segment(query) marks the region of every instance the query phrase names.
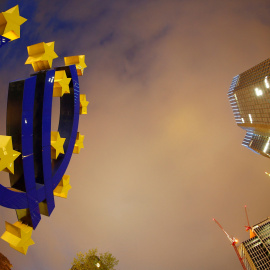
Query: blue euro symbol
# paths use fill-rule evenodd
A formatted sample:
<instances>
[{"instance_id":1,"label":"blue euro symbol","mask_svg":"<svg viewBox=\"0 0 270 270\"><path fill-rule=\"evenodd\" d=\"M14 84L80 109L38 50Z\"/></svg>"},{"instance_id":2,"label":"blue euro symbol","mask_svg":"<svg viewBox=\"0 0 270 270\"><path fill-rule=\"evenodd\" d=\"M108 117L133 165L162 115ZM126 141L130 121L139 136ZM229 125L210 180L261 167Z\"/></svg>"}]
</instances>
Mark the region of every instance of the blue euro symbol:
<instances>
[{"instance_id":1,"label":"blue euro symbol","mask_svg":"<svg viewBox=\"0 0 270 270\"><path fill-rule=\"evenodd\" d=\"M22 154L14 161L14 174L10 174L10 180L11 188L7 188L0 184L0 205L12 209L16 209L18 220L34 228L36 228L41 219L41 214L49 216L52 212L55 206L53 191L61 180L69 164L74 148L78 128L80 108L80 92L77 72L75 64L70 66L58 67L52 70L44 71L39 72L24 80L14 81L9 84L7 111L7 122L6 130L7 136L12 136L13 148ZM51 125L52 111L53 89L55 72L61 70L65 70L68 78L72 78L69 85L70 93L63 95L60 99L60 115L58 129L61 137L66 139L64 145L64 154L60 154L56 160L51 159Z\"/></svg>"}]
</instances>

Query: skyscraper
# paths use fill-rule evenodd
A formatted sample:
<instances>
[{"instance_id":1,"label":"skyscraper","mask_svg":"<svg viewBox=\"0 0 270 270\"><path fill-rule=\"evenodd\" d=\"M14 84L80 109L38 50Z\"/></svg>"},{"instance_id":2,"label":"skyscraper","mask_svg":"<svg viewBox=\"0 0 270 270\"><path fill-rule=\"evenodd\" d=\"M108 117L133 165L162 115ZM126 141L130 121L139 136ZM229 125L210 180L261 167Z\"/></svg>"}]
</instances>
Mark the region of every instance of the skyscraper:
<instances>
[{"instance_id":1,"label":"skyscraper","mask_svg":"<svg viewBox=\"0 0 270 270\"><path fill-rule=\"evenodd\" d=\"M270 58L242 73L234 77L229 90L228 95L233 111L236 122L238 126L246 130L246 135L241 145L243 145L257 153L270 158Z\"/></svg>"},{"instance_id":2,"label":"skyscraper","mask_svg":"<svg viewBox=\"0 0 270 270\"><path fill-rule=\"evenodd\" d=\"M253 237L248 240L244 241L238 248L239 253L247 269L248 270L263 270L270 269L270 218L267 219L257 224L252 227Z\"/></svg>"}]
</instances>

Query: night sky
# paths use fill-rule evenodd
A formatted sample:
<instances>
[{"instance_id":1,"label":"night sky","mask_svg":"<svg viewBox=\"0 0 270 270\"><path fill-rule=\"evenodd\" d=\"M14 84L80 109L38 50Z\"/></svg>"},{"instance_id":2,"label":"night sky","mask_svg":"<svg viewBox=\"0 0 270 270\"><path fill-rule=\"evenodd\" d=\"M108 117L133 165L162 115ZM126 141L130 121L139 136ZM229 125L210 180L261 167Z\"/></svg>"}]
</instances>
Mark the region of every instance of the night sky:
<instances>
[{"instance_id":1,"label":"night sky","mask_svg":"<svg viewBox=\"0 0 270 270\"><path fill-rule=\"evenodd\" d=\"M254 153L241 145L245 132L236 125L227 95L233 77L268 58L270 53L270 5L268 0L204 0L92 0L0 1L0 12L19 4L21 15L29 20L21 26L21 38L0 48L0 134L5 135L7 93L9 81L27 78L33 71L31 65L23 65L28 56L26 47L35 43L55 41L55 51L59 57L53 61L53 66L63 66L65 56L85 54L88 66L80 80L81 93L86 95L89 101L88 114L80 117L79 131L85 136L85 147L78 156L74 154L66 173L71 175L71 188L68 199L55 198L56 207L50 218L44 216L32 236L36 245L30 246L25 256L10 248L6 242L0 240L0 250L10 261L16 270L68 270L77 252L84 252L97 247L100 252L110 251L120 262L117 269L126 270L218 270L242 269L234 251L225 235L212 220L214 216L230 235L243 241L250 237L243 226L247 224L243 205L248 205L250 224L255 224L270 216L269 200L270 178L263 173L270 170L269 160ZM17 221L15 210L0 207L0 235L5 231L5 220L11 223ZM1 184L9 186L8 173L1 172ZM58 121L58 104L56 100L52 114Z\"/></svg>"}]
</instances>

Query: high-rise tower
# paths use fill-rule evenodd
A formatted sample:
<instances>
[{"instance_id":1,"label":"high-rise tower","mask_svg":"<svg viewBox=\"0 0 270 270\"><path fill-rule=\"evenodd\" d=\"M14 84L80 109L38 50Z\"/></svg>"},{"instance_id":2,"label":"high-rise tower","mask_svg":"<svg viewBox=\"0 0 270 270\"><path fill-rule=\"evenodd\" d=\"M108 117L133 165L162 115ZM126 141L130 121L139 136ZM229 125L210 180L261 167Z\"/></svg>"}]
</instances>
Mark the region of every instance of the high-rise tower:
<instances>
[{"instance_id":1,"label":"high-rise tower","mask_svg":"<svg viewBox=\"0 0 270 270\"><path fill-rule=\"evenodd\" d=\"M234 77L231 84L228 94L233 111L236 122L238 126L246 130L246 135L241 145L243 145L257 153L270 158L270 58L242 73Z\"/></svg>"},{"instance_id":2,"label":"high-rise tower","mask_svg":"<svg viewBox=\"0 0 270 270\"><path fill-rule=\"evenodd\" d=\"M269 218L253 226L252 229L254 236L248 240L244 241L238 248L239 253L242 258L243 262L248 270L263 270L270 269L270 218Z\"/></svg>"}]
</instances>

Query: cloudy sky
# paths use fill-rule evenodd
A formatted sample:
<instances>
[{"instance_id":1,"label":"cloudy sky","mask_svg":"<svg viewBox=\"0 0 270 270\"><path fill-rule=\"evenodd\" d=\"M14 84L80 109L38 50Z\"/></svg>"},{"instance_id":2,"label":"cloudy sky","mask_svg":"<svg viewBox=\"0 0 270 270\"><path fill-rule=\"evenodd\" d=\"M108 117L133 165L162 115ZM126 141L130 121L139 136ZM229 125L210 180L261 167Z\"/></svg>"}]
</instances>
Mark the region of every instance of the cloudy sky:
<instances>
[{"instance_id":1,"label":"cloudy sky","mask_svg":"<svg viewBox=\"0 0 270 270\"><path fill-rule=\"evenodd\" d=\"M249 238L243 226L247 224L243 207L247 203L251 225L257 223L270 216L269 201L270 180L263 172L270 171L269 160L253 153L241 145L245 132L236 126L227 96L228 90L233 77L268 58L270 51L270 5L268 0L114 0L2 1L0 3L0 12L19 4L21 15L29 20L21 26L21 37L0 49L0 133L5 135L6 102L9 82L21 78L27 78L32 71L32 67L23 65L27 58L27 46L37 43L55 41L55 51L60 57L54 61L53 66L63 65L63 56L85 54L88 66L80 80L81 91L89 99L88 115L80 117L79 131L85 135L85 147L79 155L74 155L67 171L71 176L72 188L67 199L56 198L56 207L50 218L44 216L32 237L36 244L30 247L26 256L14 251L4 241L0 241L0 252L9 258L15 269L28 270L69 269L76 252L83 252L96 247L102 252L109 251L120 261L117 270L161 270L165 269L182 270L221 270L242 269L238 259L225 235L212 220L214 216L230 235L242 241ZM5 232L5 220L12 223L17 220L15 210L0 208L0 233ZM8 174L1 172L1 184L9 186ZM52 115L57 118L57 102Z\"/></svg>"}]
</instances>

